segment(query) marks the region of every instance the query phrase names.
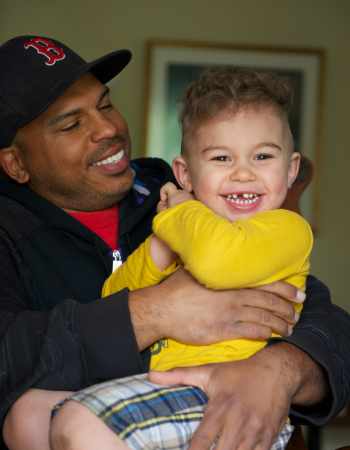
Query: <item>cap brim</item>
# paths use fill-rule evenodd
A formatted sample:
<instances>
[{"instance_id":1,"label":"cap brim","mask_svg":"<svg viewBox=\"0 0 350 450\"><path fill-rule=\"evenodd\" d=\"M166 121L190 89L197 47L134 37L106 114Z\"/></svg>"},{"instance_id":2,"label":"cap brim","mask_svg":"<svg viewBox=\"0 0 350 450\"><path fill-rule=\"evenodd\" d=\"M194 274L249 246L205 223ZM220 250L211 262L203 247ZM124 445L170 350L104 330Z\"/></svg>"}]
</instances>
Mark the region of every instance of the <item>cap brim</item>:
<instances>
[{"instance_id":1,"label":"cap brim","mask_svg":"<svg viewBox=\"0 0 350 450\"><path fill-rule=\"evenodd\" d=\"M108 54L98 59L87 64L86 68L86 72L91 72L98 79L103 83L105 83L109 81L121 72L127 65L130 62L132 55L130 51L126 49L122 49Z\"/></svg>"},{"instance_id":2,"label":"cap brim","mask_svg":"<svg viewBox=\"0 0 350 450\"><path fill-rule=\"evenodd\" d=\"M59 83L55 84L51 92L48 92L44 103L38 106L32 114L27 114L25 118L18 118L14 121L15 125L0 142L0 149L5 147L11 144L18 129L23 127L38 117L42 113L48 109L48 107L62 95L64 94L67 89L83 75L90 72L103 84L108 82L120 73L127 65L130 62L132 55L130 51L126 49L122 49L110 53L94 61L87 63L83 61L80 65L69 73L65 78L61 78Z\"/></svg>"}]
</instances>

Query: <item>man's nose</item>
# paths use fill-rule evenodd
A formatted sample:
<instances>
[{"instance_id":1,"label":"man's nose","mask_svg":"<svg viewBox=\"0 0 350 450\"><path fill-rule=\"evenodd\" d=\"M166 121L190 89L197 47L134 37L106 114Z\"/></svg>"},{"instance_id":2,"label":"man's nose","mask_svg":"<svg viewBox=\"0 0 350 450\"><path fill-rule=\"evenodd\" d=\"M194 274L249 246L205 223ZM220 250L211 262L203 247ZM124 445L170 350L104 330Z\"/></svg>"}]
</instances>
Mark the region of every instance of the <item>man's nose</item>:
<instances>
[{"instance_id":1,"label":"man's nose","mask_svg":"<svg viewBox=\"0 0 350 450\"><path fill-rule=\"evenodd\" d=\"M92 123L92 130L91 134L93 142L98 142L101 140L115 137L117 133L117 124L108 117L98 112L94 115Z\"/></svg>"}]
</instances>

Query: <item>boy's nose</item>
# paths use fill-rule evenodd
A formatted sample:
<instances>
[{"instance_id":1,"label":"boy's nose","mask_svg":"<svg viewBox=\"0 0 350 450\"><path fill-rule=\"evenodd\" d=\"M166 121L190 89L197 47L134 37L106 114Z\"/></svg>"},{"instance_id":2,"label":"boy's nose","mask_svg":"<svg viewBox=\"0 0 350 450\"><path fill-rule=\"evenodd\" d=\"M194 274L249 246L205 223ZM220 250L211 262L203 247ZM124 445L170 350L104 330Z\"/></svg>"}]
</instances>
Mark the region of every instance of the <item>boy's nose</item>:
<instances>
[{"instance_id":1,"label":"boy's nose","mask_svg":"<svg viewBox=\"0 0 350 450\"><path fill-rule=\"evenodd\" d=\"M256 177L253 168L249 166L250 165L245 163L243 164L237 164L233 169L231 173L230 178L232 181L239 181L243 182L247 181L251 181L255 180Z\"/></svg>"}]
</instances>

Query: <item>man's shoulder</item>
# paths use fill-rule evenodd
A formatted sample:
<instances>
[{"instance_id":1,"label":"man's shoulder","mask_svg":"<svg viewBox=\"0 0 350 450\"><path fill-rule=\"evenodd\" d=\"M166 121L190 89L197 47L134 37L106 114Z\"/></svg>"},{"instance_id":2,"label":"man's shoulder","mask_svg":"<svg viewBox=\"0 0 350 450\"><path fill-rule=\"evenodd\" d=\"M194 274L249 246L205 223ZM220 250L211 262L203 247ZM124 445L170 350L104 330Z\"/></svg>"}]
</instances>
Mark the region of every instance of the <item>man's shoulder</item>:
<instances>
[{"instance_id":1,"label":"man's shoulder","mask_svg":"<svg viewBox=\"0 0 350 450\"><path fill-rule=\"evenodd\" d=\"M41 220L21 203L12 198L0 194L0 207L1 213L0 224L0 228L13 238L14 240L18 240L25 235L30 234L33 230L41 225Z\"/></svg>"},{"instance_id":2,"label":"man's shoulder","mask_svg":"<svg viewBox=\"0 0 350 450\"><path fill-rule=\"evenodd\" d=\"M151 157L145 157L132 160L131 165L135 172L135 181L138 182L138 181L146 184L149 184L151 188L154 185L161 186L169 181L175 182L174 176L171 168L169 164L165 161L159 158Z\"/></svg>"},{"instance_id":3,"label":"man's shoulder","mask_svg":"<svg viewBox=\"0 0 350 450\"><path fill-rule=\"evenodd\" d=\"M121 240L123 240L124 235L129 234L128 241L131 246L127 250L124 249L124 255L130 254L150 233L153 218L156 213L156 208L159 201L159 194L161 186L169 181L174 181L174 179L171 168L166 162L158 158L140 158L132 161L131 166L135 172L135 176L133 186L131 190L121 203L120 208L120 232Z\"/></svg>"},{"instance_id":4,"label":"man's shoulder","mask_svg":"<svg viewBox=\"0 0 350 450\"><path fill-rule=\"evenodd\" d=\"M17 240L21 236L28 235L35 229L41 225L42 221L37 211L43 208L38 199L39 197L26 187L26 185L18 184L4 176L0 176L0 209L1 213L0 218L0 228L8 234Z\"/></svg>"}]
</instances>

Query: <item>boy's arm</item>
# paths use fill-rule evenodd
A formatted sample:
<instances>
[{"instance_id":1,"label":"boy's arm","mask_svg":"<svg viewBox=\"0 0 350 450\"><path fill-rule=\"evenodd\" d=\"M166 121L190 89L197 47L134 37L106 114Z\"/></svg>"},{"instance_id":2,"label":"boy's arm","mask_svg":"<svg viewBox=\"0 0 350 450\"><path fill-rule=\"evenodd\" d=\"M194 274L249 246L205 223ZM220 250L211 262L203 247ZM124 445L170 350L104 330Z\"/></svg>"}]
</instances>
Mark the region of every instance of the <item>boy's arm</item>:
<instances>
[{"instance_id":1,"label":"boy's arm","mask_svg":"<svg viewBox=\"0 0 350 450\"><path fill-rule=\"evenodd\" d=\"M102 294L104 297L121 290L127 288L132 291L138 289L155 285L160 282L176 270L176 262L177 256L169 247L166 243L153 234L146 239L127 259L117 271L113 272L105 282L103 287ZM168 181L160 190L160 200L157 206L157 211L160 212L170 207L170 200L183 201L194 197L184 191L180 190L172 183Z\"/></svg>"},{"instance_id":2,"label":"boy's arm","mask_svg":"<svg viewBox=\"0 0 350 450\"><path fill-rule=\"evenodd\" d=\"M151 235L135 250L119 268L108 277L103 286L102 293L103 297L107 296L126 288L132 291L157 284L172 273L173 273L176 267L175 258L165 244L160 241L156 236Z\"/></svg>"},{"instance_id":3,"label":"boy's arm","mask_svg":"<svg viewBox=\"0 0 350 450\"><path fill-rule=\"evenodd\" d=\"M308 270L308 258L312 248L313 240L311 228L307 222L298 214L285 210L276 210L259 213L249 219L232 222L218 216L203 204L193 200L178 205L162 212L155 217L153 227L155 234L168 244L173 251L177 253L183 262L186 269L190 271L195 278L208 287L219 289L250 287L256 287L289 277L296 273L306 274Z\"/></svg>"}]
</instances>

